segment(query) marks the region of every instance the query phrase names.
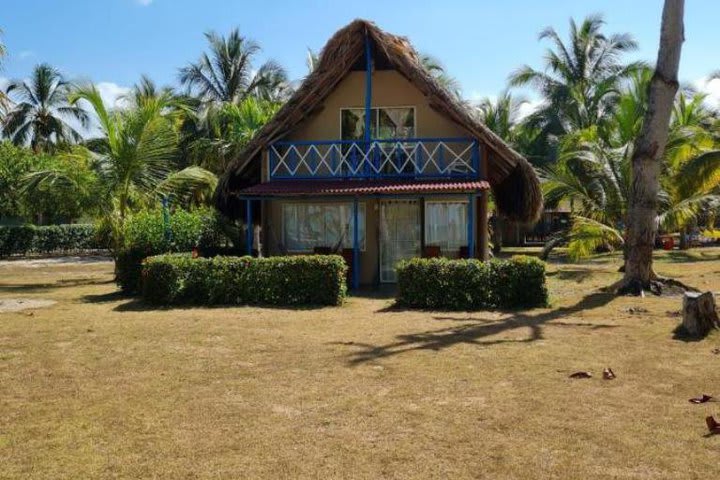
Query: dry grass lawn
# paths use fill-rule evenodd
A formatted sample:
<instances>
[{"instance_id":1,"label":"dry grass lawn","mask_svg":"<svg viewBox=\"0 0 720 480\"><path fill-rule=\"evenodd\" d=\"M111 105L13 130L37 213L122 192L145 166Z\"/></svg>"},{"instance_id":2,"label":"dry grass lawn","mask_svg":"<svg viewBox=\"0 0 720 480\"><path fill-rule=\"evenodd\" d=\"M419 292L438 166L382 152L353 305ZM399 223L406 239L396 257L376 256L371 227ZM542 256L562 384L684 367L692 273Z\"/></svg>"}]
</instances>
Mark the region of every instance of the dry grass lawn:
<instances>
[{"instance_id":1,"label":"dry grass lawn","mask_svg":"<svg viewBox=\"0 0 720 480\"><path fill-rule=\"evenodd\" d=\"M579 478L716 478L720 469L720 436L706 437L705 415L720 414L720 403L690 405L688 398L704 393L720 395L720 356L711 352L720 345L718 333L699 343L673 339L680 298L615 298L597 291L617 278L618 256L610 256L580 264L552 264L549 277L553 308L511 313L485 312L466 313L397 311L385 298L352 298L345 307L301 310L238 308L152 310L115 294L109 263L75 265L6 263L0 266L0 299L40 299L58 302L46 308L0 313L0 479L49 478L490 478L494 479ZM656 270L704 289L720 290L720 248L684 253L663 254ZM570 380L567 374L590 369L596 377L586 380ZM610 365L619 377L612 381L601 380L601 371Z\"/></svg>"}]
</instances>

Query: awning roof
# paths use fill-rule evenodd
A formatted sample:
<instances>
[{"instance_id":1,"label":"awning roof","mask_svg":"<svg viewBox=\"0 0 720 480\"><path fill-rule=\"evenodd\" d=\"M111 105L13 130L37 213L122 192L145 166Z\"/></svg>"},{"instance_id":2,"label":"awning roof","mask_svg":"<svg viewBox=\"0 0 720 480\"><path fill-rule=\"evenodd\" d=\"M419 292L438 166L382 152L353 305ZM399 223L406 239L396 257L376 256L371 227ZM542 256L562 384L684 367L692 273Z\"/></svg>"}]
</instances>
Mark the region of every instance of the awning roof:
<instances>
[{"instance_id":1,"label":"awning roof","mask_svg":"<svg viewBox=\"0 0 720 480\"><path fill-rule=\"evenodd\" d=\"M372 180L277 180L254 185L238 192L238 196L243 197L336 196L377 195L432 194L473 193L491 189L488 181L476 180L471 181L443 180L393 179L374 179Z\"/></svg>"}]
</instances>

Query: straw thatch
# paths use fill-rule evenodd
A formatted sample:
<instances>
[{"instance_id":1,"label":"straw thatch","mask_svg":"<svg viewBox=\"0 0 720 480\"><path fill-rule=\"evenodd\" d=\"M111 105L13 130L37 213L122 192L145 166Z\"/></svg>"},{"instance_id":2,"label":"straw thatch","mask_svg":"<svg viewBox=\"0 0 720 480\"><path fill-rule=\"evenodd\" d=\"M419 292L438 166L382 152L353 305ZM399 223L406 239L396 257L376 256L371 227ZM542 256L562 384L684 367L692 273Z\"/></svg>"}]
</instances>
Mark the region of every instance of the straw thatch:
<instances>
[{"instance_id":1,"label":"straw thatch","mask_svg":"<svg viewBox=\"0 0 720 480\"><path fill-rule=\"evenodd\" d=\"M321 52L319 64L271 121L260 130L221 178L216 193L216 203L219 209L234 218L240 210L236 193L240 190L260 181L260 166L262 150L268 145L284 137L320 108L323 102L339 83L364 56L364 41L366 32L371 37L376 68L382 67L393 68L423 93L432 108L462 127L470 134L489 147L487 176L492 187L497 207L506 217L523 221L535 221L542 210L542 196L539 180L534 170L527 160L511 148L479 121L422 67L417 53L406 38L388 34L369 21L355 20L334 34Z\"/></svg>"}]
</instances>

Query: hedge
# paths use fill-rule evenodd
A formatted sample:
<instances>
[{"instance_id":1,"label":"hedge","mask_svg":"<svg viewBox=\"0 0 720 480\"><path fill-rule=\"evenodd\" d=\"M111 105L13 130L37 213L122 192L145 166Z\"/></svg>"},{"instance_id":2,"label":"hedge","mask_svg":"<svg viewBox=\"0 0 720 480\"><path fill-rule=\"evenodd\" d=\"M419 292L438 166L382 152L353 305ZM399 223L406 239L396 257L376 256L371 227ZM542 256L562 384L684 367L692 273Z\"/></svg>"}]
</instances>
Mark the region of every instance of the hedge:
<instances>
[{"instance_id":1,"label":"hedge","mask_svg":"<svg viewBox=\"0 0 720 480\"><path fill-rule=\"evenodd\" d=\"M140 291L140 276L142 269L142 260L149 256L177 252L188 252L197 247L205 254L209 252L213 253L224 248L226 239L220 230L218 214L213 209L198 209L191 211L179 209L172 212L168 217L167 233L162 210L157 209L142 212L133 216L127 221L124 232L124 247L116 253L116 282L125 293L135 293Z\"/></svg>"},{"instance_id":2,"label":"hedge","mask_svg":"<svg viewBox=\"0 0 720 480\"><path fill-rule=\"evenodd\" d=\"M347 289L345 279L347 267L342 257L335 255L292 256L263 258L219 256L212 258L193 258L188 254L168 254L146 258L142 272L142 296L147 303L163 305L183 304L206 305L272 305L285 306L308 305L341 305L345 297Z\"/></svg>"},{"instance_id":3,"label":"hedge","mask_svg":"<svg viewBox=\"0 0 720 480\"><path fill-rule=\"evenodd\" d=\"M397 301L399 305L412 308L433 309L468 310L491 308L528 308L548 305L544 262L534 257L517 256L507 260L494 260L487 262L476 260L453 260L441 258L412 259L400 262L398 266L398 280Z\"/></svg>"},{"instance_id":4,"label":"hedge","mask_svg":"<svg viewBox=\"0 0 720 480\"><path fill-rule=\"evenodd\" d=\"M106 248L102 243L93 225L79 224L66 224L62 225L38 226L31 225L11 226L0 226L0 257L12 255L24 255L32 253L77 252L87 250L96 250Z\"/></svg>"}]
</instances>

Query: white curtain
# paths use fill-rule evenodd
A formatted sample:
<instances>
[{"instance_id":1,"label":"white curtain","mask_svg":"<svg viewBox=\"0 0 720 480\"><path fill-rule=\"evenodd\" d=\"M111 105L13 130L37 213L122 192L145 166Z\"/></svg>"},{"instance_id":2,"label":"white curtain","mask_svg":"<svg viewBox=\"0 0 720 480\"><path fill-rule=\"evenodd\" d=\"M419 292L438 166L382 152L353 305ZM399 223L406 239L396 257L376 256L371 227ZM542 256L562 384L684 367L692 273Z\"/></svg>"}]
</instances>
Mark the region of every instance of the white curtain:
<instances>
[{"instance_id":1,"label":"white curtain","mask_svg":"<svg viewBox=\"0 0 720 480\"><path fill-rule=\"evenodd\" d=\"M431 246L440 246L443 256L456 256L459 252L460 246L467 246L467 202L427 202L425 206L425 244Z\"/></svg>"},{"instance_id":2,"label":"white curtain","mask_svg":"<svg viewBox=\"0 0 720 480\"><path fill-rule=\"evenodd\" d=\"M354 226L353 217L353 205L349 203L325 204L295 203L283 204L283 242L287 250L295 252L310 252L316 247L335 247L342 240L341 246L347 248L352 247ZM365 204L359 204L359 226L360 246L364 251L365 245Z\"/></svg>"}]
</instances>

